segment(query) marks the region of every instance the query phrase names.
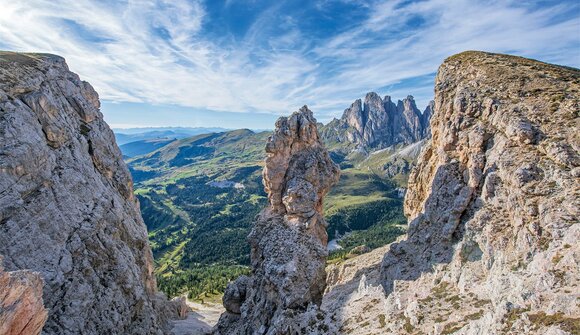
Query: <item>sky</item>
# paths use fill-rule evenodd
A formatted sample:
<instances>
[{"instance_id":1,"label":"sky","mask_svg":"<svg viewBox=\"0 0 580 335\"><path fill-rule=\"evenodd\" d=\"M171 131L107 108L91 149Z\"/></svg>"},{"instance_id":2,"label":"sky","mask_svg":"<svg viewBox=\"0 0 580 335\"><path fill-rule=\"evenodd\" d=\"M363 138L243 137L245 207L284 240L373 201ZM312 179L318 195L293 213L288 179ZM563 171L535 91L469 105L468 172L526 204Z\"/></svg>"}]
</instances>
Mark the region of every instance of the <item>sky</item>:
<instances>
[{"instance_id":1,"label":"sky","mask_svg":"<svg viewBox=\"0 0 580 335\"><path fill-rule=\"evenodd\" d=\"M356 99L371 91L398 99L413 95L421 111L433 97L433 81L438 67L445 58L464 50L479 50L512 54L580 68L580 0L560 1L391 0L297 0L289 1L241 0L146 0L132 1L88 0L0 0L0 50L53 53L65 57L70 69L92 84L100 95L105 120L113 127L183 126L264 129L272 128L277 117L290 114L306 103L320 121L325 122L339 116Z\"/></svg>"}]
</instances>

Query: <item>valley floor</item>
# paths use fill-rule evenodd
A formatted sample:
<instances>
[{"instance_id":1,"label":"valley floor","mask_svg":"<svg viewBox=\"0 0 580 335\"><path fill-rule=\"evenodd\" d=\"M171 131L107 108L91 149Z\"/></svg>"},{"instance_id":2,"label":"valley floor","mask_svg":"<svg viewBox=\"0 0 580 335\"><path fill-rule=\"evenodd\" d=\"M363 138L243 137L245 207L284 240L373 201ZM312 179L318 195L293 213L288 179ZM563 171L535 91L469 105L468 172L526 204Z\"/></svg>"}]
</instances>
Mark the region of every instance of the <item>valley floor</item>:
<instances>
[{"instance_id":1,"label":"valley floor","mask_svg":"<svg viewBox=\"0 0 580 335\"><path fill-rule=\"evenodd\" d=\"M220 316L225 310L220 301L215 301L200 303L187 300L187 304L191 310L188 314L187 318L183 320L177 320L173 321L172 335L197 335L208 334L211 329L217 322Z\"/></svg>"}]
</instances>

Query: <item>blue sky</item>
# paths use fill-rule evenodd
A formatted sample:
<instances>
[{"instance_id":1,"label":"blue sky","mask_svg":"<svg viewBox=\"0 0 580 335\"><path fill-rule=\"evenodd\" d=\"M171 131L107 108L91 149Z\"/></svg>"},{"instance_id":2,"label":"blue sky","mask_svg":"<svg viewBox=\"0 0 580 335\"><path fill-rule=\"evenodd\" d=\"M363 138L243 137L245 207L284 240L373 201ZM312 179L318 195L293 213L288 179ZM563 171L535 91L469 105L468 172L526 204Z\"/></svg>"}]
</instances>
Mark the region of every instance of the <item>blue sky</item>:
<instances>
[{"instance_id":1,"label":"blue sky","mask_svg":"<svg viewBox=\"0 0 580 335\"><path fill-rule=\"evenodd\" d=\"M70 68L92 84L100 94L104 118L114 127L157 126L217 126L229 128L271 128L275 119L308 104L319 120L325 122L340 115L353 101L371 90L400 99L410 94L415 96L421 110L432 97L433 81L438 65L448 56L466 50L481 50L514 54L580 68L580 1L508 1L428 0L421 1L349 0L272 1L252 0L172 0L111 1L101 0L0 0L0 49L22 51L48 52L65 56Z\"/></svg>"}]
</instances>

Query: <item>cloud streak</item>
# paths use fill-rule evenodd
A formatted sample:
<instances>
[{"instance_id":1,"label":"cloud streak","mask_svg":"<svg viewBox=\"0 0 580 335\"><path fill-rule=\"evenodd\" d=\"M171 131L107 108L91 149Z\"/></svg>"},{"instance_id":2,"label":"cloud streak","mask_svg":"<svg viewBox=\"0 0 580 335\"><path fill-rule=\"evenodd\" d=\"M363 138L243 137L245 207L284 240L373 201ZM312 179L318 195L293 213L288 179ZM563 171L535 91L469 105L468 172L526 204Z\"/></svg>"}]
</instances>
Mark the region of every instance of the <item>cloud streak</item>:
<instances>
[{"instance_id":1,"label":"cloud streak","mask_svg":"<svg viewBox=\"0 0 580 335\"><path fill-rule=\"evenodd\" d=\"M215 18L209 15L202 1L145 0L124 2L87 0L23 1L0 0L0 47L12 50L56 53L65 57L71 69L93 84L104 100L156 104L173 104L208 110L285 114L305 103L321 113L323 119L337 114L354 99L371 90L387 93L415 94L420 104L425 104L432 96L430 78L444 58L464 50L481 50L512 53L577 67L580 63L580 6L576 1L560 2L545 6L518 1L427 0L418 2L400 1L363 1L359 8L366 13L357 25L333 27L331 33L321 37L303 28L300 16L305 8L276 5L267 7L252 23L242 38L227 36L217 38L204 29ZM311 18L350 14L325 12L328 4L338 2L326 0L310 4ZM228 1L224 11L241 1Z\"/></svg>"}]
</instances>

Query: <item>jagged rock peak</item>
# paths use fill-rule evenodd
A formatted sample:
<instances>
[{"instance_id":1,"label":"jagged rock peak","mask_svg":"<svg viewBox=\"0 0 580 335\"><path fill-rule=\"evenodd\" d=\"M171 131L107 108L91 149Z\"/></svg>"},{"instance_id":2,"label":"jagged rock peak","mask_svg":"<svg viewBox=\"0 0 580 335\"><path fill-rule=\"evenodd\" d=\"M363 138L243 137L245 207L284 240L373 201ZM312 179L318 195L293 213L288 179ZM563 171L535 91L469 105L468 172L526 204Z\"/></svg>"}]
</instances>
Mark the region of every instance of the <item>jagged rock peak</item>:
<instances>
[{"instance_id":1,"label":"jagged rock peak","mask_svg":"<svg viewBox=\"0 0 580 335\"><path fill-rule=\"evenodd\" d=\"M429 119L431 114L422 114L416 105L413 96L409 96L396 104L392 101L390 96L386 95L383 100L376 92L370 92L365 95L364 105L359 98L348 108L344 112L340 120L335 121L324 127L322 131L325 141L331 142L346 142L356 144L358 150L378 149L388 147L399 143L406 144L414 143L428 136L429 132Z\"/></svg>"},{"instance_id":2,"label":"jagged rock peak","mask_svg":"<svg viewBox=\"0 0 580 335\"><path fill-rule=\"evenodd\" d=\"M289 117L280 117L276 123L276 128L266 144L266 163L263 173L263 181L270 205L270 209L273 213L285 215L288 222L299 225L304 224L326 245L327 240L324 222L322 218L322 201L331 186L337 182L339 177L339 168L330 158L319 137L315 118L307 106L303 106L299 111L294 113Z\"/></svg>"},{"instance_id":3,"label":"jagged rock peak","mask_svg":"<svg viewBox=\"0 0 580 335\"><path fill-rule=\"evenodd\" d=\"M401 101L398 102L398 106L399 105L403 106L403 109L415 112L419 115L421 115L421 113L418 109L415 102L414 98L412 95L408 95L406 98Z\"/></svg>"},{"instance_id":4,"label":"jagged rock peak","mask_svg":"<svg viewBox=\"0 0 580 335\"><path fill-rule=\"evenodd\" d=\"M0 150L3 154L0 164L0 254L8 271L29 270L39 273L44 281L43 298L49 314L42 334L161 334L166 320L156 312L163 299L157 295L152 256L146 232L132 188L132 179L115 142L113 133L103 119L97 94L91 86L69 70L63 58L53 55L0 52Z\"/></svg>"},{"instance_id":5,"label":"jagged rock peak","mask_svg":"<svg viewBox=\"0 0 580 335\"><path fill-rule=\"evenodd\" d=\"M325 195L339 179L339 167L332 162L318 135L317 124L310 110L305 106L288 117L282 117L276 123L276 128L266 145L267 158L263 173L263 182L269 198L269 206L261 212L249 236L251 248L252 277L244 276L229 284L222 299L226 310L214 330L214 334L285 334L316 333L312 328L320 314L320 307L325 286L326 244L326 223L322 215L322 202Z\"/></svg>"}]
</instances>

